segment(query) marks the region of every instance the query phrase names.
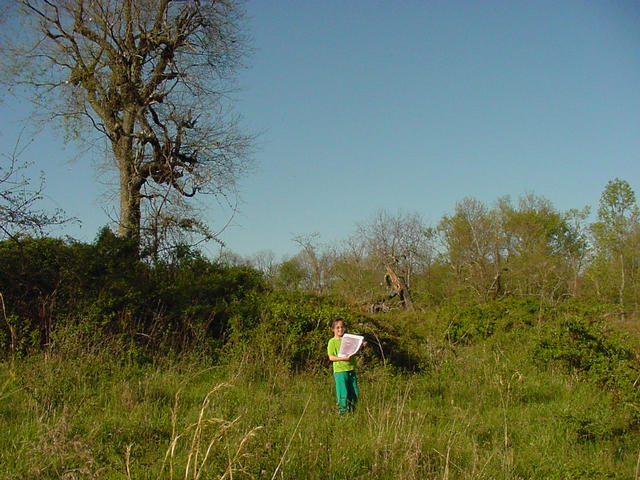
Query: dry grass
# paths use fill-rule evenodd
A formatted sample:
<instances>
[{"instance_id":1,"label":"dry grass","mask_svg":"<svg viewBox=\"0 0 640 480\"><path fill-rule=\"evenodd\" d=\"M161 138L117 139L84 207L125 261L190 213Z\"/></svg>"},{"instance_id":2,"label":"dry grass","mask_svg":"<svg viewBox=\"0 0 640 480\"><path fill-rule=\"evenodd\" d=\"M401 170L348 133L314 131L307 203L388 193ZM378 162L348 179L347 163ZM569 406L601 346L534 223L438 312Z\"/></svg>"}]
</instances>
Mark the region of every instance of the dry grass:
<instances>
[{"instance_id":1,"label":"dry grass","mask_svg":"<svg viewBox=\"0 0 640 480\"><path fill-rule=\"evenodd\" d=\"M164 457L157 479L167 478L171 480L175 478L183 478L187 480L199 480L206 471L213 451L217 445L238 422L239 417L231 421L211 415L211 404L215 395L221 390L231 386L227 383L220 383L207 393L201 405L197 419L178 432L180 391L176 393L174 404L171 410L171 440ZM245 473L242 464L242 454L250 441L262 427L258 426L251 429L245 433L237 444L224 443L224 449L228 461L224 470L218 478L223 479L228 478L232 479L235 473ZM131 478L129 469L127 460L127 475ZM181 469L176 466L181 463L185 464ZM168 477L163 476L168 467ZM186 449L180 447L182 442Z\"/></svg>"}]
</instances>

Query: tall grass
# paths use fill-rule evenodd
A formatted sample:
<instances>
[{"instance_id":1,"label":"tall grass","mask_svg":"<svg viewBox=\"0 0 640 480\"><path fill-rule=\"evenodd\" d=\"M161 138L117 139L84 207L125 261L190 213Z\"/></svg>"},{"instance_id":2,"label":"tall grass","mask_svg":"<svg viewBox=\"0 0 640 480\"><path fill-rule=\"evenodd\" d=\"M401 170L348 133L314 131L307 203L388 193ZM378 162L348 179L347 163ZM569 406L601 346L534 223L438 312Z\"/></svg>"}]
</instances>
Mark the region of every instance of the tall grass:
<instances>
[{"instance_id":1,"label":"tall grass","mask_svg":"<svg viewBox=\"0 0 640 480\"><path fill-rule=\"evenodd\" d=\"M337 416L330 372L319 370L294 374L277 361L254 365L241 359L218 365L198 356L162 357L140 365L121 353L106 350L71 349L0 363L0 478L15 479L296 479L561 479L638 478L640 435L631 409L616 396L564 369L535 365L528 353L535 345L526 334L511 332L468 345L441 350L437 345L430 348L429 368L418 374L400 373L386 366L364 367L359 372L361 399L354 415Z\"/></svg>"}]
</instances>

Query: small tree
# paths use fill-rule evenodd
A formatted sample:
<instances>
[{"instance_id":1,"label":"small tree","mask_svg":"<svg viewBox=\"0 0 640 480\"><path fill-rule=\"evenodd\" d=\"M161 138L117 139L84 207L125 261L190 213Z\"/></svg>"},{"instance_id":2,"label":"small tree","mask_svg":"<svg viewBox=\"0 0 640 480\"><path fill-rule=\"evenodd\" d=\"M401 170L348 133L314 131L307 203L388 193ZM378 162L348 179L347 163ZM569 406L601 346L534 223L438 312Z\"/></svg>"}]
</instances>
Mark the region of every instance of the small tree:
<instances>
[{"instance_id":1,"label":"small tree","mask_svg":"<svg viewBox=\"0 0 640 480\"><path fill-rule=\"evenodd\" d=\"M285 260L279 265L277 273L277 279L276 283L279 288L287 290L296 290L302 288L308 279L309 277L309 273L305 268L302 261L296 256L292 257L292 258Z\"/></svg>"},{"instance_id":2,"label":"small tree","mask_svg":"<svg viewBox=\"0 0 640 480\"><path fill-rule=\"evenodd\" d=\"M571 211L566 214L559 213L547 199L529 193L519 197L517 206L513 206L508 196L499 200L497 209L505 241L506 248L504 257L506 270L505 282L509 292L517 295L538 296L544 300L550 301L559 299L575 291L575 279L581 268L581 263L586 254L586 242L580 231L580 219L586 217L586 212Z\"/></svg>"},{"instance_id":3,"label":"small tree","mask_svg":"<svg viewBox=\"0 0 640 480\"><path fill-rule=\"evenodd\" d=\"M595 279L598 292L609 290L615 291L616 300L620 305L624 304L627 291L633 296L637 295L638 279L640 272L640 210L636 202L635 193L628 182L617 178L608 182L601 196L598 211L598 221L591 226L596 253L591 272L591 277Z\"/></svg>"},{"instance_id":4,"label":"small tree","mask_svg":"<svg viewBox=\"0 0 640 480\"><path fill-rule=\"evenodd\" d=\"M381 276L392 291L391 295L399 298L403 307L410 310L414 308L411 291L411 284L415 271L425 264L430 262L432 251L427 233L428 229L424 224L422 218L416 213L403 213L391 214L384 211L379 211L370 223L358 225L358 234L364 244L366 252L378 265L381 271Z\"/></svg>"},{"instance_id":5,"label":"small tree","mask_svg":"<svg viewBox=\"0 0 640 480\"><path fill-rule=\"evenodd\" d=\"M318 244L319 232L307 235L297 235L292 240L302 248L298 256L299 260L306 264L306 269L309 273L309 289L319 295L326 294L329 286L329 271L332 262L329 253Z\"/></svg>"},{"instance_id":6,"label":"small tree","mask_svg":"<svg viewBox=\"0 0 640 480\"><path fill-rule=\"evenodd\" d=\"M504 259L506 243L502 231L497 213L478 200L471 198L466 198L456 204L454 216L445 215L439 223L438 228L445 251L445 255L459 289L469 289L481 298L485 299L491 296L497 296L500 292L500 276L504 266Z\"/></svg>"},{"instance_id":7,"label":"small tree","mask_svg":"<svg viewBox=\"0 0 640 480\"><path fill-rule=\"evenodd\" d=\"M569 295L574 296L578 293L578 288L582 274L584 274L587 261L591 251L586 220L590 212L590 207L586 206L581 210L575 209L571 209L563 214L562 234L558 243L559 248L563 255L567 266L567 279L569 282Z\"/></svg>"}]
</instances>

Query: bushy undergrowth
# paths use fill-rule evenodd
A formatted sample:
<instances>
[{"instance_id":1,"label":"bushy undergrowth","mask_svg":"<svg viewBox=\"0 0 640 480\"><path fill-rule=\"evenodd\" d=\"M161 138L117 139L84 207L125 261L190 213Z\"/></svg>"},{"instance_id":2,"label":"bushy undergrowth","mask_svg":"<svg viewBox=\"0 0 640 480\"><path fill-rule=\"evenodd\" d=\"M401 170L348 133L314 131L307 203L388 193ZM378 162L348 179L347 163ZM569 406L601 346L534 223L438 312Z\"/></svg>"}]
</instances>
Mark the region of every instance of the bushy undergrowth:
<instances>
[{"instance_id":1,"label":"bushy undergrowth","mask_svg":"<svg viewBox=\"0 0 640 480\"><path fill-rule=\"evenodd\" d=\"M370 315L332 298L291 291L269 291L258 271L243 267L223 267L185 250L170 264L131 263L127 244L105 231L93 246L46 239L0 244L0 289L6 306L0 340L5 353L0 376L0 477L9 479L88 478L149 479L245 478L508 479L639 478L637 446L640 442L639 335L638 328L622 330L611 320L619 307L570 300L553 306L531 298L508 298L480 304L454 299L430 310ZM369 344L359 355L361 401L355 415L340 418L335 411L330 366L325 354L331 319L343 317L350 332L364 334Z\"/></svg>"},{"instance_id":2,"label":"bushy undergrowth","mask_svg":"<svg viewBox=\"0 0 640 480\"><path fill-rule=\"evenodd\" d=\"M585 317L577 315L568 315L543 333L536 349L536 358L544 366L559 365L568 372L572 373L612 393L616 398L622 412L615 421L609 421L611 411L598 409L573 418L583 429L584 438L604 438L618 435L629 430L638 430L640 426L640 364L638 360L638 352L633 349L631 340L620 332L610 328L602 318Z\"/></svg>"},{"instance_id":3,"label":"bushy undergrowth","mask_svg":"<svg viewBox=\"0 0 640 480\"><path fill-rule=\"evenodd\" d=\"M208 260L198 253L187 250L178 252L171 263L159 263L152 266L137 260L129 241L117 238L108 230L104 230L93 245L51 239L23 239L18 243L0 242L0 289L4 302L6 316L2 318L3 327L0 331L0 348L22 354L51 345L56 331L75 329L89 336L121 337L119 341L129 342L131 353L137 351L140 355L169 349L204 348L211 352L220 347L227 333L229 318L233 315L252 316L257 309L255 299L267 287L260 273L248 267L224 267Z\"/></svg>"},{"instance_id":4,"label":"bushy undergrowth","mask_svg":"<svg viewBox=\"0 0 640 480\"><path fill-rule=\"evenodd\" d=\"M268 364L271 359L290 371L315 370L329 366L326 354L327 343L332 334L330 330L331 320L339 317L345 320L348 332L364 335L370 346L360 354L360 361L366 365L387 366L406 371L420 371L427 366L425 351L426 339L420 338L411 330L399 330L395 324L351 308L335 299L297 292L276 292L262 297L259 315L249 318L238 314L231 319L229 340L226 345L227 354L236 358L243 355L252 355L254 363Z\"/></svg>"},{"instance_id":5,"label":"bushy undergrowth","mask_svg":"<svg viewBox=\"0 0 640 480\"><path fill-rule=\"evenodd\" d=\"M454 344L469 344L489 337L498 331L508 331L514 328L534 326L541 317L545 306L539 301L531 298L517 299L512 297L492 302L468 304L451 300L445 303L440 310L440 314L443 318L448 319L448 326L446 331L447 339Z\"/></svg>"},{"instance_id":6,"label":"bushy undergrowth","mask_svg":"<svg viewBox=\"0 0 640 480\"><path fill-rule=\"evenodd\" d=\"M306 296L272 295L257 315L232 318L227 352L215 359L202 350L155 356L142 363L128 352L129 345L113 340L94 341L74 331L59 332L53 349L3 363L0 367L0 413L3 448L0 454L0 476L11 479L82 478L162 479L175 478L404 478L409 479L634 478L640 438L630 388L624 394L620 366L628 372L636 368L632 348L613 330L605 328L580 305L551 311L529 302L505 302L482 306L479 311L494 312L492 333L455 343L450 335L452 321L480 322L482 316L467 307L423 314L413 313L368 317L326 299ZM340 418L335 412L329 365L322 359L328 336L327 323L335 316L343 316L351 326L375 339L360 368L361 401L355 415ZM413 372L392 359L395 345L401 345L423 366Z\"/></svg>"},{"instance_id":7,"label":"bushy undergrowth","mask_svg":"<svg viewBox=\"0 0 640 480\"><path fill-rule=\"evenodd\" d=\"M0 477L10 479L167 479L224 478L351 479L356 478L401 479L626 479L635 477L640 433L629 426L629 414L616 393L565 370L560 359L541 368L531 359L539 339L514 328L469 345L451 345L447 353L433 349L425 352L430 368L418 373L407 373L380 363L364 365L359 370L361 397L355 414L341 418L336 412L329 368L295 369L268 356L262 363L248 345L239 356L226 356L224 364L198 352L156 358L141 364L126 354L121 345L80 346L76 338L52 353L40 353L0 364ZM445 339L447 322L431 318L431 331ZM400 335L407 329L402 318L396 326Z\"/></svg>"}]
</instances>

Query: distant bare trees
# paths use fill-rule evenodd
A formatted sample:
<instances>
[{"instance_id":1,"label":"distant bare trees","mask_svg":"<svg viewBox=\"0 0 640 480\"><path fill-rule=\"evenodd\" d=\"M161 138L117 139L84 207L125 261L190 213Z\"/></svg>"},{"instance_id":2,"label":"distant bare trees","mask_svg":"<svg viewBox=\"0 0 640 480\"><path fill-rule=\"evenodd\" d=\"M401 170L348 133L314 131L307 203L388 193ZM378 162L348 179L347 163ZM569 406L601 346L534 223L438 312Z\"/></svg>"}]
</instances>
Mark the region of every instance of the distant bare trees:
<instances>
[{"instance_id":1,"label":"distant bare trees","mask_svg":"<svg viewBox=\"0 0 640 480\"><path fill-rule=\"evenodd\" d=\"M59 208L49 212L41 208L40 203L42 199L45 185L44 177L40 177L38 182L34 184L32 180L27 173L29 163L21 160L21 156L25 153L18 140L12 152L0 155L0 241L7 238L17 240L20 235L42 235L49 227L70 221Z\"/></svg>"},{"instance_id":2,"label":"distant bare trees","mask_svg":"<svg viewBox=\"0 0 640 480\"><path fill-rule=\"evenodd\" d=\"M332 245L321 243L319 234L299 235L292 239L300 248L297 254L278 263L273 252L259 252L250 260L251 264L263 271L276 289L299 290L322 295L329 294L374 313L396 308L409 309L431 308L449 300L481 302L505 298L537 298L546 303L555 303L571 297L596 297L601 301L637 306L640 301L640 213L633 190L627 182L616 179L607 184L600 201L597 221L588 224L589 207L559 212L548 199L528 192L513 202L509 197L498 198L491 206L470 197L457 202L453 214L444 215L435 227L428 227L417 213L379 211L369 221L358 224L353 234L346 239Z\"/></svg>"}]
</instances>

